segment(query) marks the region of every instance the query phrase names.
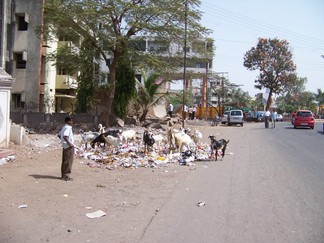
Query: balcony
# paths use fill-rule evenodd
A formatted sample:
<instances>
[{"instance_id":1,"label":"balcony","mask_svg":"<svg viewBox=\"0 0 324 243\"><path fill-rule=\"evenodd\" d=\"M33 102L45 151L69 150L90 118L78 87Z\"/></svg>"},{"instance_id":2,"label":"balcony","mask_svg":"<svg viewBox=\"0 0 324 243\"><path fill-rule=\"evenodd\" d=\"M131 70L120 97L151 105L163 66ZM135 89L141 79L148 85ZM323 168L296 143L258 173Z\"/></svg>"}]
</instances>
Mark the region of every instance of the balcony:
<instances>
[{"instance_id":1,"label":"balcony","mask_svg":"<svg viewBox=\"0 0 324 243\"><path fill-rule=\"evenodd\" d=\"M77 89L78 86L77 79L71 76L67 75L56 75L56 89Z\"/></svg>"},{"instance_id":2,"label":"balcony","mask_svg":"<svg viewBox=\"0 0 324 243\"><path fill-rule=\"evenodd\" d=\"M65 47L63 46L67 46L75 53L79 53L80 50L78 45L73 43L72 41L59 41L58 44L58 48Z\"/></svg>"}]
</instances>

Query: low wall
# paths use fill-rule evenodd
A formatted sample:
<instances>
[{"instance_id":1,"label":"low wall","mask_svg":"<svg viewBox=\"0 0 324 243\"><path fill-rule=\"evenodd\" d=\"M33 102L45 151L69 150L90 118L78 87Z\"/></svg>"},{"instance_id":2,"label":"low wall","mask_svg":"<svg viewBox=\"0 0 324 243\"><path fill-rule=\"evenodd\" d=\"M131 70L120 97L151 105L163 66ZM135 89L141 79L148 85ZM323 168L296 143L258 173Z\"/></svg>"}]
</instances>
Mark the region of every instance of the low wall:
<instances>
[{"instance_id":1,"label":"low wall","mask_svg":"<svg viewBox=\"0 0 324 243\"><path fill-rule=\"evenodd\" d=\"M28 129L38 131L40 128L45 131L46 124L51 127L52 130L53 128L53 124L59 124L59 125L64 123L64 118L70 114L66 113L54 113L50 114L48 113L46 114L42 112L23 112L19 111L21 112L10 112L10 119L11 119L13 123L21 125ZM74 123L75 124L91 124L95 123L98 119L90 114L83 113L81 114L76 114L70 115L73 117Z\"/></svg>"}]
</instances>

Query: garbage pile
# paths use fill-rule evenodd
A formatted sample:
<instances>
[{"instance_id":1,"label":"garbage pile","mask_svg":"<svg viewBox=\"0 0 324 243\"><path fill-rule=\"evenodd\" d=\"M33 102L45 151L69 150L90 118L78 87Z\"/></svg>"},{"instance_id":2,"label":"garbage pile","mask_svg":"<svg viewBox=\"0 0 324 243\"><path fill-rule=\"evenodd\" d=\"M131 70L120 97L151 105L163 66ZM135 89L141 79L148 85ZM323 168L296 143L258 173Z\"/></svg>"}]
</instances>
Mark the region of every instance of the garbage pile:
<instances>
[{"instance_id":1,"label":"garbage pile","mask_svg":"<svg viewBox=\"0 0 324 243\"><path fill-rule=\"evenodd\" d=\"M84 146L77 147L76 154L82 161L81 163L87 164L89 167L102 168L112 170L120 167L129 168L147 167L152 168L166 166L167 163L179 163L179 165L185 165L190 166L195 161L210 160L210 145L201 143L195 145L195 149L186 148L182 151L178 151L174 148L170 147L170 143L167 138L167 132L160 129L155 129L157 130L151 131L155 137L162 136L161 140L157 141L146 151L143 137L144 131L136 130L137 136L136 140L121 143L117 146L107 146L101 147L100 145L93 148L87 148Z\"/></svg>"}]
</instances>

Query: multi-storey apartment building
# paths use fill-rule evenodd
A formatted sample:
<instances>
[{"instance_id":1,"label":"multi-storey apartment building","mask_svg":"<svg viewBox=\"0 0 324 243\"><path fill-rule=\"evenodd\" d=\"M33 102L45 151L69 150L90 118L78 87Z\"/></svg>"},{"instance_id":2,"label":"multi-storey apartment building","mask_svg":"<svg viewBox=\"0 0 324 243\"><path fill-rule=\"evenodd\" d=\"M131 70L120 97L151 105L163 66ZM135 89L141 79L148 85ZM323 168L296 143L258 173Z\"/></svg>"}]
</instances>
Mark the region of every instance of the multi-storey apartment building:
<instances>
[{"instance_id":1,"label":"multi-storey apartment building","mask_svg":"<svg viewBox=\"0 0 324 243\"><path fill-rule=\"evenodd\" d=\"M23 109L33 111L40 111L48 113L64 111L66 112L73 111L77 86L76 77L68 74L62 69L58 69L51 61L46 58L49 53L55 51L59 45L72 43L64 39L52 42L44 42L42 35L35 31L43 25L43 8L44 0L1 0L0 5L0 66L15 79L12 88L11 111Z\"/></svg>"}]
</instances>

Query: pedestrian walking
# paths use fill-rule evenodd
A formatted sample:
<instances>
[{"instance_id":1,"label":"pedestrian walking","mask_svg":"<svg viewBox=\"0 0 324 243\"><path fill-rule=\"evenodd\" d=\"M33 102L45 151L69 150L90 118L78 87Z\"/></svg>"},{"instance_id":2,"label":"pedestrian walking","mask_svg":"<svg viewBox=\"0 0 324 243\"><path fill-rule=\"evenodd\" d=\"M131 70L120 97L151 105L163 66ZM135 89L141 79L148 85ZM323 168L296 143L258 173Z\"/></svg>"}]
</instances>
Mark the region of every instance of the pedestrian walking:
<instances>
[{"instance_id":1,"label":"pedestrian walking","mask_svg":"<svg viewBox=\"0 0 324 243\"><path fill-rule=\"evenodd\" d=\"M272 114L272 122L273 128L275 128L275 124L278 116L277 112L274 108Z\"/></svg>"},{"instance_id":2,"label":"pedestrian walking","mask_svg":"<svg viewBox=\"0 0 324 243\"><path fill-rule=\"evenodd\" d=\"M269 110L268 108L264 114L265 124L265 128L269 128L269 122L271 114L271 112Z\"/></svg>"},{"instance_id":3,"label":"pedestrian walking","mask_svg":"<svg viewBox=\"0 0 324 243\"><path fill-rule=\"evenodd\" d=\"M73 122L71 117L66 117L65 120L65 124L60 131L58 135L61 141L63 149L62 155L61 174L61 179L66 181L73 180L70 176L72 168L74 153L74 146L75 148L74 142L74 138L73 134L72 127Z\"/></svg>"}]
</instances>

